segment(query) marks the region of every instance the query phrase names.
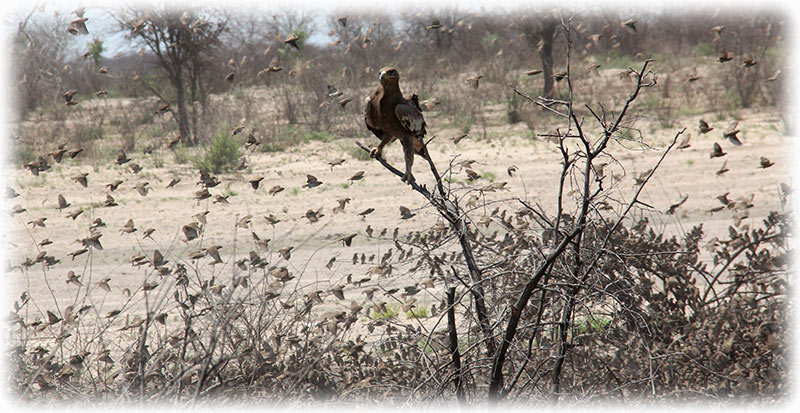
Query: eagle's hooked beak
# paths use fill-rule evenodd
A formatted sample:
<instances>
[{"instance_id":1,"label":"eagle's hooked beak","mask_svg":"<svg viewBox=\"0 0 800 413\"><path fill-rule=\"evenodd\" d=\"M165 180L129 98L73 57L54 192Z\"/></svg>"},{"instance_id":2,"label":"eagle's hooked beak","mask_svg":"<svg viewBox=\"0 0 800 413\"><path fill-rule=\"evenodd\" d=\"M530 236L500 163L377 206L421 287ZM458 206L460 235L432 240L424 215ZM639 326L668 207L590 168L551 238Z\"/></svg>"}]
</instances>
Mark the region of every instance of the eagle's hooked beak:
<instances>
[{"instance_id":1,"label":"eagle's hooked beak","mask_svg":"<svg viewBox=\"0 0 800 413\"><path fill-rule=\"evenodd\" d=\"M379 75L379 80L383 80L386 74L386 72L385 71L381 71Z\"/></svg>"}]
</instances>

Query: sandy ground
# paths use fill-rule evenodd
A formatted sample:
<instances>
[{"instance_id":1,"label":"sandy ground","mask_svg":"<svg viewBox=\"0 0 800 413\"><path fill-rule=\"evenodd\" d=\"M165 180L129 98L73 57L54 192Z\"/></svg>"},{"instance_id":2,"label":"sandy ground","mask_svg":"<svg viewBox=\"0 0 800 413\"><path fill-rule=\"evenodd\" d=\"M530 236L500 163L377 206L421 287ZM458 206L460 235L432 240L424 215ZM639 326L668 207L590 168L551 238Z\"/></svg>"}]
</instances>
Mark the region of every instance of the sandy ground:
<instances>
[{"instance_id":1,"label":"sandy ground","mask_svg":"<svg viewBox=\"0 0 800 413\"><path fill-rule=\"evenodd\" d=\"M212 194L229 194L228 204L194 200L199 174L190 164L177 165L169 154L163 156L167 164L157 169L149 157L139 152L128 156L145 168L135 175L125 165L97 168L68 159L36 177L27 170L7 166L8 185L21 195L6 201L9 210L17 203L27 210L8 219L2 239L12 268L43 251L61 261L46 270L39 263L25 270L15 269L5 271L11 298L27 291L38 309L28 316L42 319L45 309L62 308L86 291L64 281L71 270L80 276L84 287L108 277L112 292L92 287L89 299L102 314L128 301L123 289L138 290L147 277L156 277L149 266L134 267L129 258L142 253L150 258L157 248L167 260L198 269L205 279L230 280L236 261L255 249L274 266L288 266L302 288L326 291L334 285L345 284L343 303L325 294L332 307L346 307L351 300L365 301L364 289L402 287L423 281L429 274L406 274L399 265L390 277L375 277L360 286L345 283L348 273L359 279L393 246L392 234L396 227L400 237L435 226L439 216L424 200L376 162L355 160L340 148L353 142L314 142L283 153L247 153L249 169L240 174L220 174L221 184L210 190ZM778 112L739 111L742 146L736 148L723 140L721 132L731 119L715 121L710 113L704 117L717 129L703 136L697 132L698 116L679 119L672 128L651 128L645 119L638 124L650 151L636 143L612 144L606 172L613 199L629 199L634 190L634 177L654 166L669 141L684 126L691 135L691 148L671 151L640 198L655 209L639 211L665 232L679 234L702 222L708 238L726 235L732 212L725 210L712 214L706 211L721 204L715 197L729 191L729 199L753 195L754 206L746 220L756 227L770 210L780 210L779 183L792 184L792 146ZM469 185L479 187L504 180L508 190L485 194L485 201L503 200L502 205L513 211L521 207L518 198L554 212L561 157L554 144L542 138L525 138L525 124L489 129L490 140L479 139L472 134L455 145L451 138L460 134L457 130L437 129L437 114L428 111L429 136L438 136L429 146L440 171L444 171L450 161L475 160L472 169L485 177ZM90 223L100 217L108 226L101 228L103 249L71 258L68 254L82 247L75 240L89 235ZM181 227L194 221L194 215L209 210L202 238L185 243ZM219 244L223 264L210 265L210 257L190 261L188 253ZM444 295L441 283L417 296L420 303L437 303ZM432 187L433 182L423 160L418 158L414 170L418 180ZM397 142L386 149L387 160L401 167L402 151ZM467 176L461 166L453 168L454 188L463 186ZM728 154L722 158L708 159L713 142L719 142ZM257 250L250 231L270 240L267 250ZM353 254L375 255L375 263L353 264ZM663 212L686 194L688 199L673 216ZM307 173L315 176L324 183L316 188L304 188ZM323 218L312 224L305 216L306 211L322 209ZM88 171L88 188L84 188L69 178ZM351 198L343 213L333 213L338 198ZM495 206L475 209L470 215L476 222ZM401 221L398 206L409 207L416 216ZM148 181L151 191L143 197L133 187ZM120 206L102 207L106 194L112 194ZM57 208L58 193L72 204L61 212ZM131 219L138 231L124 234L119 230ZM125 182L113 193L105 185L119 178ZM283 260L277 250L292 246L291 259ZM758 168L761 155L775 163L768 169ZM27 222L44 216L46 227L33 227ZM340 237L357 234L349 248L341 243ZM66 216L78 208L88 209L74 220ZM272 227L264 218L271 213L281 221ZM246 215L252 216L249 228L236 225ZM350 184L348 178L364 170L364 178ZM264 176L256 191L247 180ZM720 176L714 174L726 160L729 171ZM327 162L345 157L343 165L331 168ZM182 179L174 188L164 188L174 176ZM268 190L278 184L286 189L272 196ZM511 164L519 169L512 178L506 172ZM147 228L156 228L150 239L142 236ZM375 211L363 218L358 213L372 207ZM569 193L564 201L570 210L574 207ZM46 237L53 243L42 247L38 245ZM367 236L367 227L372 227L374 237ZM617 212L622 205L611 203Z\"/></svg>"}]
</instances>

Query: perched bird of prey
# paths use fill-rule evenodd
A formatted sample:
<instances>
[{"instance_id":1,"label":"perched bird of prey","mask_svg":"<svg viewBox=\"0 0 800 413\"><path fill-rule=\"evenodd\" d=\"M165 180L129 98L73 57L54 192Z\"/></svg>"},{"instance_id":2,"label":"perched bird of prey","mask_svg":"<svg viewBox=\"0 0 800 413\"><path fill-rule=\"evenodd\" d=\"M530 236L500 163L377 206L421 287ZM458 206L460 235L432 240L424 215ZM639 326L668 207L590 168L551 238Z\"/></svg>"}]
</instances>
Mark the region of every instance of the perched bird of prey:
<instances>
[{"instance_id":1,"label":"perched bird of prey","mask_svg":"<svg viewBox=\"0 0 800 413\"><path fill-rule=\"evenodd\" d=\"M402 178L404 182L411 183L414 179L411 171L415 153L427 158L428 154L423 139L426 132L426 124L420 108L417 95L412 95L410 100L404 98L399 85L399 74L396 68L390 67L381 68L379 77L380 83L375 92L366 99L365 116L365 122L368 129L381 140L377 148L372 148L370 154L374 157L380 157L384 146L396 139L400 140L404 150L405 160L405 173Z\"/></svg>"}]
</instances>

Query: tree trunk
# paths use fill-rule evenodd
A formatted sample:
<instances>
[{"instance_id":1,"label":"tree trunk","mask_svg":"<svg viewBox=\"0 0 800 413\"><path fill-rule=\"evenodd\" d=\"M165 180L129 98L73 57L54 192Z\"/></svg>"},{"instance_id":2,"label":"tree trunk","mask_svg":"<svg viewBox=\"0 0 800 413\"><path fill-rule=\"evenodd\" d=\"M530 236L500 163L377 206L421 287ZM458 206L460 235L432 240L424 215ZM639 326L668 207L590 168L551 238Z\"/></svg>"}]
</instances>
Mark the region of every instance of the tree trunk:
<instances>
[{"instance_id":1,"label":"tree trunk","mask_svg":"<svg viewBox=\"0 0 800 413\"><path fill-rule=\"evenodd\" d=\"M554 88L553 67L553 62L552 49L556 26L556 20L549 16L543 18L538 31L538 36L542 42L542 46L539 53L542 63L542 68L544 80L544 85L542 95L549 98L552 97Z\"/></svg>"}]
</instances>

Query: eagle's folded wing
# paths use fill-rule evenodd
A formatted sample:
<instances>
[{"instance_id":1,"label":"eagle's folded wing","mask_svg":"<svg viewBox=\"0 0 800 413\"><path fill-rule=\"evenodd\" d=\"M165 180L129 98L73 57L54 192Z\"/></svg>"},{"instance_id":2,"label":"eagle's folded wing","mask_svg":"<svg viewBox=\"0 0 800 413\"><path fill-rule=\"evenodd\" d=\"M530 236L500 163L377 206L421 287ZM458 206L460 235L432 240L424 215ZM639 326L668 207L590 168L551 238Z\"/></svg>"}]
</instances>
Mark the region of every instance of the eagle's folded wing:
<instances>
[{"instance_id":1,"label":"eagle's folded wing","mask_svg":"<svg viewBox=\"0 0 800 413\"><path fill-rule=\"evenodd\" d=\"M417 108L405 103L397 104L394 110L395 114L402 125L406 130L415 136L420 137L426 134L425 128L426 126L422 113Z\"/></svg>"}]
</instances>

